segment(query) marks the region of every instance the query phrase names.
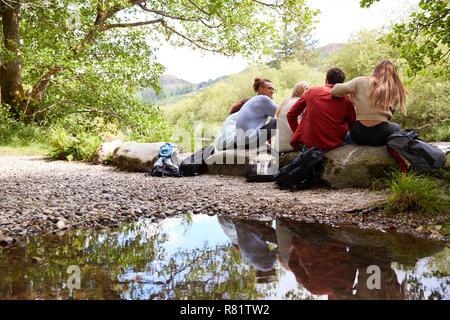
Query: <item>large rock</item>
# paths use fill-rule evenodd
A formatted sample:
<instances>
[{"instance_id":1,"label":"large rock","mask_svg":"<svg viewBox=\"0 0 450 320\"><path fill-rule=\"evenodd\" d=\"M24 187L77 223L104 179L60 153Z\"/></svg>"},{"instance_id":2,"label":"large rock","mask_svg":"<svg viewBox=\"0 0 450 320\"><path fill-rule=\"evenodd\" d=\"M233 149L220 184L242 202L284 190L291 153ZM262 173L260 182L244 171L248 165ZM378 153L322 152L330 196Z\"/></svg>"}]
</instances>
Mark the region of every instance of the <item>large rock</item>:
<instances>
[{"instance_id":1,"label":"large rock","mask_svg":"<svg viewBox=\"0 0 450 320\"><path fill-rule=\"evenodd\" d=\"M246 170L248 166L254 158L258 156L258 150L254 149L250 150L237 149L235 150L231 150L217 151L205 160L208 170L208 174L224 175L239 176L244 176ZM265 146L259 150L260 155L268 153Z\"/></svg>"},{"instance_id":2,"label":"large rock","mask_svg":"<svg viewBox=\"0 0 450 320\"><path fill-rule=\"evenodd\" d=\"M114 153L114 151L123 143L119 140L114 140L110 142L106 142L102 143L96 151L94 157L93 162L97 164L104 163L111 159Z\"/></svg>"},{"instance_id":3,"label":"large rock","mask_svg":"<svg viewBox=\"0 0 450 320\"><path fill-rule=\"evenodd\" d=\"M112 164L123 170L131 171L146 172L152 169L154 164L158 157L158 153L161 146L167 142L149 143L144 143L126 142L121 145L116 150L113 156L112 160Z\"/></svg>"},{"instance_id":4,"label":"large rock","mask_svg":"<svg viewBox=\"0 0 450 320\"><path fill-rule=\"evenodd\" d=\"M326 153L326 160L324 164L324 170L320 178L333 188L358 187L371 187L373 179L385 177L387 173L393 170L398 170L399 166L396 160L387 150L386 146L373 147L352 145L336 148Z\"/></svg>"},{"instance_id":5,"label":"large rock","mask_svg":"<svg viewBox=\"0 0 450 320\"><path fill-rule=\"evenodd\" d=\"M434 145L441 149L446 155L446 162L445 164L447 167L450 166L450 142L430 142L430 144Z\"/></svg>"},{"instance_id":6,"label":"large rock","mask_svg":"<svg viewBox=\"0 0 450 320\"><path fill-rule=\"evenodd\" d=\"M399 169L399 165L393 156L387 150L386 146L375 147L351 145L337 148L327 152L325 157L324 166L324 170L322 173L321 178L325 183L334 188L359 187L371 187L373 179L384 177L390 171ZM289 152L280 156L280 167L284 166L299 156L299 152Z\"/></svg>"},{"instance_id":7,"label":"large rock","mask_svg":"<svg viewBox=\"0 0 450 320\"><path fill-rule=\"evenodd\" d=\"M390 172L394 170L401 170L396 160L387 150L387 146L372 147L368 146L349 145L337 148L326 153L326 158L324 164L324 170L320 178L333 188L360 187L371 187L374 180L385 177ZM289 152L280 156L280 168L286 165L300 155L298 152ZM446 165L449 166L450 154L450 142L429 142L440 148L447 156L447 160Z\"/></svg>"}]
</instances>

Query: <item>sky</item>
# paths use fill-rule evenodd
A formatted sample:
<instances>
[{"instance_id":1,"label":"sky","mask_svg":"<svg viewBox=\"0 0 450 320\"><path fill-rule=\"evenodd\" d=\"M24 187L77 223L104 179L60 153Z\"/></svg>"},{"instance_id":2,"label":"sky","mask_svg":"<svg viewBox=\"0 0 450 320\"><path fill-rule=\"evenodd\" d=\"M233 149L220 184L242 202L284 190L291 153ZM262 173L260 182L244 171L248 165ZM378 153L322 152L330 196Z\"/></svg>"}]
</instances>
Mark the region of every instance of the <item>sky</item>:
<instances>
[{"instance_id":1,"label":"sky","mask_svg":"<svg viewBox=\"0 0 450 320\"><path fill-rule=\"evenodd\" d=\"M313 37L318 40L317 48L332 43L343 43L348 41L352 34L362 29L369 30L379 28L390 21L394 21L404 15L406 9L418 4L420 0L383 0L376 2L368 9L359 8L359 0L306 0L312 9L320 9L321 13L316 18L316 28L313 32ZM196 83L240 72L248 67L248 61L240 57L226 57L210 53L203 53L186 48L175 48L165 44L159 51L158 59L166 68L165 74L169 74L191 82Z\"/></svg>"}]
</instances>

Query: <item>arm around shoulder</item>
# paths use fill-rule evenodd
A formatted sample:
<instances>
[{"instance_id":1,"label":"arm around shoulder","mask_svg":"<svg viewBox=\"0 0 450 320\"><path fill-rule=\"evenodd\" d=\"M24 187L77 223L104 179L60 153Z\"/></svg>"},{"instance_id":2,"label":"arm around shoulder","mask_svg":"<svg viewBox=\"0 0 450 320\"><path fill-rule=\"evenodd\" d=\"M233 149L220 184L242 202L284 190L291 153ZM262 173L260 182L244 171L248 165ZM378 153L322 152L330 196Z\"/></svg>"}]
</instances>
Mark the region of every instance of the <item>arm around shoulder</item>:
<instances>
[{"instance_id":1,"label":"arm around shoulder","mask_svg":"<svg viewBox=\"0 0 450 320\"><path fill-rule=\"evenodd\" d=\"M334 85L330 93L334 96L337 97L341 97L347 94L354 93L355 93L357 84L359 80L363 77L357 77L359 78L354 78L354 79L345 83L339 83Z\"/></svg>"}]
</instances>

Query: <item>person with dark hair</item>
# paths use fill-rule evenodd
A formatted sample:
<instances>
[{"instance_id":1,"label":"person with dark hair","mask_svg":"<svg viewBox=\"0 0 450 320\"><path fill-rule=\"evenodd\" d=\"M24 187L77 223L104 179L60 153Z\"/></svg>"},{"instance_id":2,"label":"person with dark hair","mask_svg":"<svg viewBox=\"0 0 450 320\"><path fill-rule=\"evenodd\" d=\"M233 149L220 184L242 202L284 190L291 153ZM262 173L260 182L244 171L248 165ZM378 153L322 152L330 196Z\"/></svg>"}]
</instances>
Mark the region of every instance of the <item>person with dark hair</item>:
<instances>
[{"instance_id":1,"label":"person with dark hair","mask_svg":"<svg viewBox=\"0 0 450 320\"><path fill-rule=\"evenodd\" d=\"M400 105L402 113L406 116L406 91L399 77L396 67L392 62L386 60L379 63L374 69L373 73L368 77L358 77L346 83L337 85L331 90L331 94L336 97L340 97L345 94L355 94L356 120L356 124L351 130L350 135L352 140L359 145L380 146L386 144L387 137L401 129L399 125L395 123L388 123L396 109L396 105Z\"/></svg>"},{"instance_id":2,"label":"person with dark hair","mask_svg":"<svg viewBox=\"0 0 450 320\"><path fill-rule=\"evenodd\" d=\"M221 150L234 149L236 132L236 122L238 113L242 107L250 98L245 98L238 101L233 104L230 110L229 115L224 122L219 132L218 133L214 143L216 149Z\"/></svg>"},{"instance_id":3,"label":"person with dark hair","mask_svg":"<svg viewBox=\"0 0 450 320\"><path fill-rule=\"evenodd\" d=\"M356 118L355 109L352 101L349 97L345 96L341 98L333 97L330 92L336 83L342 83L345 79L345 74L340 68L332 68L327 71L325 82L325 86L319 87L313 87L304 92L300 99L291 107L286 116L290 127L294 134L291 139L290 144L294 149L299 151L306 148L318 147L324 150L329 150L342 146L348 132L353 127ZM302 122L298 123L298 116L306 109Z\"/></svg>"},{"instance_id":4,"label":"person with dark hair","mask_svg":"<svg viewBox=\"0 0 450 320\"><path fill-rule=\"evenodd\" d=\"M229 113L229 115L233 114L239 111L242 107L250 98L245 98L243 99L238 101L233 104Z\"/></svg>"},{"instance_id":5,"label":"person with dark hair","mask_svg":"<svg viewBox=\"0 0 450 320\"><path fill-rule=\"evenodd\" d=\"M267 141L271 138L272 130L275 131L276 127L276 120L273 118L277 109L277 105L273 101L273 94L275 89L270 79L255 78L253 88L257 95L246 102L239 111L236 122L236 127L235 148L243 148L247 149L259 146L259 143ZM271 117L268 122L269 117Z\"/></svg>"}]
</instances>

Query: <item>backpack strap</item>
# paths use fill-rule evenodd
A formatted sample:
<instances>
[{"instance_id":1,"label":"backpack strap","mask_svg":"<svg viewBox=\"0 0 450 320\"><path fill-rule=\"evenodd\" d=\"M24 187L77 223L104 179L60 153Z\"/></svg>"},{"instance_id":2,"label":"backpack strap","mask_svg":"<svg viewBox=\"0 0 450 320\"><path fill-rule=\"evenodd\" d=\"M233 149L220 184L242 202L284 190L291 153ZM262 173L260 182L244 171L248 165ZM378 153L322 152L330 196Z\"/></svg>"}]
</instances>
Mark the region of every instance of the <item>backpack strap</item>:
<instances>
[{"instance_id":1,"label":"backpack strap","mask_svg":"<svg viewBox=\"0 0 450 320\"><path fill-rule=\"evenodd\" d=\"M405 160L399 155L397 151L396 151L390 147L387 147L387 150L392 154L399 164L404 177L406 178L407 176L407 166Z\"/></svg>"}]
</instances>

